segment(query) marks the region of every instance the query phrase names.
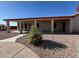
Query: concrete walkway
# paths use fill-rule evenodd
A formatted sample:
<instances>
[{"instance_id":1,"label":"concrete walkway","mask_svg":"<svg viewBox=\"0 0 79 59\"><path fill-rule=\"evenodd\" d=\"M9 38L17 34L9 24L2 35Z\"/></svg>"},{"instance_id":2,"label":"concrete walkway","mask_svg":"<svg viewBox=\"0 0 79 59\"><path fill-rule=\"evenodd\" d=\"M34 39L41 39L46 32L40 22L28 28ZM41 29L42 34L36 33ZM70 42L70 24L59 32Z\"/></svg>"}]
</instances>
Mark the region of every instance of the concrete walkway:
<instances>
[{"instance_id":1,"label":"concrete walkway","mask_svg":"<svg viewBox=\"0 0 79 59\"><path fill-rule=\"evenodd\" d=\"M76 36L76 46L77 58L79 58L79 36Z\"/></svg>"},{"instance_id":2,"label":"concrete walkway","mask_svg":"<svg viewBox=\"0 0 79 59\"><path fill-rule=\"evenodd\" d=\"M15 42L17 38L21 37L26 34L21 34L16 36L15 36L11 38L0 40L0 42Z\"/></svg>"},{"instance_id":3,"label":"concrete walkway","mask_svg":"<svg viewBox=\"0 0 79 59\"><path fill-rule=\"evenodd\" d=\"M25 34L21 34L21 35L16 36L8 39L0 40L0 58L38 58L40 57L31 50L27 47L21 44L15 42L17 38L18 38L24 35Z\"/></svg>"}]
</instances>

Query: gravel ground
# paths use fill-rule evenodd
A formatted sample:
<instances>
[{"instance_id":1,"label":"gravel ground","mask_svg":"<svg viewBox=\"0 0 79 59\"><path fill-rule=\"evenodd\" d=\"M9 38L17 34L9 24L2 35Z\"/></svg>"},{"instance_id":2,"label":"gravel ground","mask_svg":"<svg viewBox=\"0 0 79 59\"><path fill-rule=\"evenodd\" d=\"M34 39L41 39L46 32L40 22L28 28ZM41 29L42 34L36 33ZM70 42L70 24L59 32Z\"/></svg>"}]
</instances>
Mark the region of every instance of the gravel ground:
<instances>
[{"instance_id":1,"label":"gravel ground","mask_svg":"<svg viewBox=\"0 0 79 59\"><path fill-rule=\"evenodd\" d=\"M7 38L11 38L11 37L19 35L19 34L12 33L8 33L5 31L0 31L0 40L7 39Z\"/></svg>"},{"instance_id":2,"label":"gravel ground","mask_svg":"<svg viewBox=\"0 0 79 59\"><path fill-rule=\"evenodd\" d=\"M43 44L42 44L39 46L34 46L30 44L26 43L26 35L22 37L17 39L16 42L20 43L28 47L32 50L42 58L75 58L76 56L76 47L75 42L76 44L75 35L57 35L53 34L55 35L51 34L46 35L48 34L44 35L43 36Z\"/></svg>"}]
</instances>

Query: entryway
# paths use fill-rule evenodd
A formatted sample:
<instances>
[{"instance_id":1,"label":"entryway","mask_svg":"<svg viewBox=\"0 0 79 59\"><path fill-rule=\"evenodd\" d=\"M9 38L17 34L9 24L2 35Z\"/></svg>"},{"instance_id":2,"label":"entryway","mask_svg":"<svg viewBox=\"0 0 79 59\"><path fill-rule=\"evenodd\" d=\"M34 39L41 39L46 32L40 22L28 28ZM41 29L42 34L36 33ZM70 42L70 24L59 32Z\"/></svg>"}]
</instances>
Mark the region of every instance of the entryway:
<instances>
[{"instance_id":1,"label":"entryway","mask_svg":"<svg viewBox=\"0 0 79 59\"><path fill-rule=\"evenodd\" d=\"M69 21L67 20L55 20L54 23L54 32L57 33L68 33L69 31Z\"/></svg>"}]
</instances>

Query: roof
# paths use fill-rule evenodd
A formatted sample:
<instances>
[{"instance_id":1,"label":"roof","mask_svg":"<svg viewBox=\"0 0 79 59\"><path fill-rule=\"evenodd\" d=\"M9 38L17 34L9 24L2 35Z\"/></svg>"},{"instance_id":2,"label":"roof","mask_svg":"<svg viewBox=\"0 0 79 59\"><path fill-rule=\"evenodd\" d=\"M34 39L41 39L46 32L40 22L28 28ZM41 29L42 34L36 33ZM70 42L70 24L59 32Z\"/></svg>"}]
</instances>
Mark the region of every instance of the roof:
<instances>
[{"instance_id":1,"label":"roof","mask_svg":"<svg viewBox=\"0 0 79 59\"><path fill-rule=\"evenodd\" d=\"M55 17L52 16L50 17L38 17L26 18L20 18L8 19L4 19L4 21L11 20L24 20L35 19L45 19L56 18L70 18L74 16L53 16Z\"/></svg>"}]
</instances>

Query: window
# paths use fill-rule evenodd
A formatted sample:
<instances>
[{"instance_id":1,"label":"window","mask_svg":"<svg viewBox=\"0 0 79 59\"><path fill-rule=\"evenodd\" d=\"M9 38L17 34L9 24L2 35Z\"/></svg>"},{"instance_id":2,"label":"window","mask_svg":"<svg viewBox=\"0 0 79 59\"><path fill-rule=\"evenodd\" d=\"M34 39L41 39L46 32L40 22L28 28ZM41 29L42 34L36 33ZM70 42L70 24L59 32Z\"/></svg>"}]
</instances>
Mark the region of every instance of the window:
<instances>
[{"instance_id":1,"label":"window","mask_svg":"<svg viewBox=\"0 0 79 59\"><path fill-rule=\"evenodd\" d=\"M27 29L27 24L25 24L25 29Z\"/></svg>"},{"instance_id":2,"label":"window","mask_svg":"<svg viewBox=\"0 0 79 59\"><path fill-rule=\"evenodd\" d=\"M54 28L58 27L57 26L56 22L55 24L54 22Z\"/></svg>"},{"instance_id":3,"label":"window","mask_svg":"<svg viewBox=\"0 0 79 59\"><path fill-rule=\"evenodd\" d=\"M65 22L61 23L63 24L63 31L65 31Z\"/></svg>"},{"instance_id":4,"label":"window","mask_svg":"<svg viewBox=\"0 0 79 59\"><path fill-rule=\"evenodd\" d=\"M37 28L39 28L39 24L37 24Z\"/></svg>"}]
</instances>

